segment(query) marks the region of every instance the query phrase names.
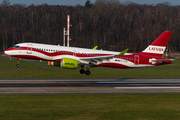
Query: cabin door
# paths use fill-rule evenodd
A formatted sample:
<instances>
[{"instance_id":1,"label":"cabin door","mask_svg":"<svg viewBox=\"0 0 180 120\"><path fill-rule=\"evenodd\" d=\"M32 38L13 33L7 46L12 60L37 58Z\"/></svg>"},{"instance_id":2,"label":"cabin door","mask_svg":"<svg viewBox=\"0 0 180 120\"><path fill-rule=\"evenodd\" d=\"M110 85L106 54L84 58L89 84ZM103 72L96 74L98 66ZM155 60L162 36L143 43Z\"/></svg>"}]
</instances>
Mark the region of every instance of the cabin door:
<instances>
[{"instance_id":1,"label":"cabin door","mask_svg":"<svg viewBox=\"0 0 180 120\"><path fill-rule=\"evenodd\" d=\"M27 44L27 54L32 54L32 44Z\"/></svg>"},{"instance_id":2,"label":"cabin door","mask_svg":"<svg viewBox=\"0 0 180 120\"><path fill-rule=\"evenodd\" d=\"M135 55L134 58L134 64L137 65L139 64L139 55Z\"/></svg>"}]
</instances>

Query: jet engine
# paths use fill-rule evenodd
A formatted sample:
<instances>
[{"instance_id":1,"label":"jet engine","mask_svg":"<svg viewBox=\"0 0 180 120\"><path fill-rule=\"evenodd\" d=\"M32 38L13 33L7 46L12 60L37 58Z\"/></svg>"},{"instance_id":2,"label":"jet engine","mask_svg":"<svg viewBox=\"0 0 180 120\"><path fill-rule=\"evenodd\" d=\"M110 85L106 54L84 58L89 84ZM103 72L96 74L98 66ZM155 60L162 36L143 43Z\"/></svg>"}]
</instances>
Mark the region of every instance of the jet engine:
<instances>
[{"instance_id":1,"label":"jet engine","mask_svg":"<svg viewBox=\"0 0 180 120\"><path fill-rule=\"evenodd\" d=\"M79 64L78 60L73 59L69 58L63 58L62 57L61 62L58 62L48 61L48 65L52 65L53 66L65 68L72 69L76 69L77 68Z\"/></svg>"},{"instance_id":2,"label":"jet engine","mask_svg":"<svg viewBox=\"0 0 180 120\"><path fill-rule=\"evenodd\" d=\"M78 60L67 58L63 58L61 61L61 66L62 68L75 69L78 67Z\"/></svg>"}]
</instances>

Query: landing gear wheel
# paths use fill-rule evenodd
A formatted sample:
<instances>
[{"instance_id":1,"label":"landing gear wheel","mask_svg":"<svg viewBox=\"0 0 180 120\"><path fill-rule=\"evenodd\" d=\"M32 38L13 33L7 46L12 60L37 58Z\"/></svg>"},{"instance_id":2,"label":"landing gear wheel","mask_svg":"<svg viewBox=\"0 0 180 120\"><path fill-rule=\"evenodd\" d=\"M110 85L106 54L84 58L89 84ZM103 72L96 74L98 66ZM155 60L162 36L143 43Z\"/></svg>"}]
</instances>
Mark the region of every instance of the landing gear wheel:
<instances>
[{"instance_id":1,"label":"landing gear wheel","mask_svg":"<svg viewBox=\"0 0 180 120\"><path fill-rule=\"evenodd\" d=\"M88 70L86 70L85 73L86 75L90 75L92 73Z\"/></svg>"},{"instance_id":2,"label":"landing gear wheel","mask_svg":"<svg viewBox=\"0 0 180 120\"><path fill-rule=\"evenodd\" d=\"M84 74L85 72L84 68L83 70L82 68L80 71L81 74Z\"/></svg>"},{"instance_id":3,"label":"landing gear wheel","mask_svg":"<svg viewBox=\"0 0 180 120\"><path fill-rule=\"evenodd\" d=\"M20 67L20 64L17 64L16 67Z\"/></svg>"}]
</instances>

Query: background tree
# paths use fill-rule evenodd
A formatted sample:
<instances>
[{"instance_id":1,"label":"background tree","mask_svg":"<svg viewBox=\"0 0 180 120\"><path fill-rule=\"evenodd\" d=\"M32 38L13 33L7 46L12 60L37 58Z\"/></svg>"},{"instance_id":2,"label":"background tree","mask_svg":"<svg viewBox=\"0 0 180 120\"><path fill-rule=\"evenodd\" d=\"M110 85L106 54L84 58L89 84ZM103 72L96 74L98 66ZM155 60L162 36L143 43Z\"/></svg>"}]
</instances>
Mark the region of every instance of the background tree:
<instances>
[{"instance_id":1,"label":"background tree","mask_svg":"<svg viewBox=\"0 0 180 120\"><path fill-rule=\"evenodd\" d=\"M91 3L90 2L90 1L91 0L87 0L85 4L85 7L90 8L94 5Z\"/></svg>"}]
</instances>

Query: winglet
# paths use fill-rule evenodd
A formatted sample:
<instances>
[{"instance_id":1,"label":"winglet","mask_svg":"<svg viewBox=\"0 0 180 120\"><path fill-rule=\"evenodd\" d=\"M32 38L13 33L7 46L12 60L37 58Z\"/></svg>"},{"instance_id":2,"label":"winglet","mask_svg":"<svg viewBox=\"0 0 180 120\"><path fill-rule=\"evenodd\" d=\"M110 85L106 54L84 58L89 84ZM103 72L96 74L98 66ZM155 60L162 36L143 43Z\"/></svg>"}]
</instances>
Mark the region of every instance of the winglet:
<instances>
[{"instance_id":1,"label":"winglet","mask_svg":"<svg viewBox=\"0 0 180 120\"><path fill-rule=\"evenodd\" d=\"M99 47L97 46L96 46L92 49L95 50Z\"/></svg>"},{"instance_id":2,"label":"winglet","mask_svg":"<svg viewBox=\"0 0 180 120\"><path fill-rule=\"evenodd\" d=\"M122 56L123 55L129 50L128 48L126 49L120 53L118 55Z\"/></svg>"}]
</instances>

